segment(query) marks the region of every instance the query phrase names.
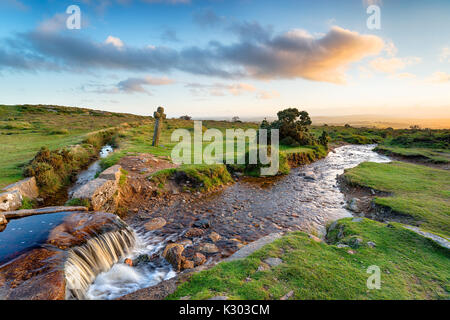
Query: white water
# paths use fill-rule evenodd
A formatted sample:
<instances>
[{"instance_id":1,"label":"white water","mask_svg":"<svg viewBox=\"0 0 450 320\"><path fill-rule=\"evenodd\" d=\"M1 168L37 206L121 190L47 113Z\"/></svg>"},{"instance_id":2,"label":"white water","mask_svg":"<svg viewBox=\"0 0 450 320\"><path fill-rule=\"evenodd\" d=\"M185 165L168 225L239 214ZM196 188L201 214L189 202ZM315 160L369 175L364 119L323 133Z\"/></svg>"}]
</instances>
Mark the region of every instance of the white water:
<instances>
[{"instance_id":1,"label":"white water","mask_svg":"<svg viewBox=\"0 0 450 320\"><path fill-rule=\"evenodd\" d=\"M117 231L109 232L88 240L84 245L70 249L68 253L68 258L65 265L66 291L66 299L84 299L86 291L97 275L108 270L130 252L135 244L135 235L133 231L129 229L124 229Z\"/></svg>"},{"instance_id":2,"label":"white water","mask_svg":"<svg viewBox=\"0 0 450 320\"><path fill-rule=\"evenodd\" d=\"M87 299L97 300L114 299L137 290L155 285L164 280L170 279L176 275L171 266L165 260L160 258L150 263L131 267L124 263L125 258L136 259L139 255L146 254L150 256L161 251L171 239L170 237L164 239L157 237L151 232L146 233L141 230L135 233L136 241L134 248L128 255L122 258L120 262L116 264L110 269L98 275L93 283L88 289L86 295Z\"/></svg>"}]
</instances>

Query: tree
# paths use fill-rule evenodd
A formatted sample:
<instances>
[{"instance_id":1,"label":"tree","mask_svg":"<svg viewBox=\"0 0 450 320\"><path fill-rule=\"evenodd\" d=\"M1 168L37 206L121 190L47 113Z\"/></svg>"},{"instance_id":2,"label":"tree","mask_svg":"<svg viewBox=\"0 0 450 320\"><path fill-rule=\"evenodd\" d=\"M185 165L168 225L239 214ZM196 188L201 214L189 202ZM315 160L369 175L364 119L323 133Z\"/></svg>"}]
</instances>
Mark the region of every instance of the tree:
<instances>
[{"instance_id":1,"label":"tree","mask_svg":"<svg viewBox=\"0 0 450 320\"><path fill-rule=\"evenodd\" d=\"M181 116L180 119L183 120L192 120L192 117L191 117L187 115L183 115L185 116Z\"/></svg>"},{"instance_id":2,"label":"tree","mask_svg":"<svg viewBox=\"0 0 450 320\"><path fill-rule=\"evenodd\" d=\"M232 122L242 122L238 116L234 116L232 119Z\"/></svg>"},{"instance_id":3,"label":"tree","mask_svg":"<svg viewBox=\"0 0 450 320\"><path fill-rule=\"evenodd\" d=\"M265 118L260 127L262 129L278 129L279 131L280 143L286 145L294 146L307 145L315 145L317 141L309 132L309 127L312 122L307 111L300 111L296 108L289 108L278 112L277 115L279 119L269 124Z\"/></svg>"}]
</instances>

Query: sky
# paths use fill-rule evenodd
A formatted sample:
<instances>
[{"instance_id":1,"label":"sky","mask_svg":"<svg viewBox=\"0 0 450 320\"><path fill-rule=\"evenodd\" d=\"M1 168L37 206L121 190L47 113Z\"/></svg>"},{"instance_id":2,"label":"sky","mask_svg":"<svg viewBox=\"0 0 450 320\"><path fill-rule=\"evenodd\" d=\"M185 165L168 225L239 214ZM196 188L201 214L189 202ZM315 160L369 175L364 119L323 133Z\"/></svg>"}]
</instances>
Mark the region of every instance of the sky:
<instances>
[{"instance_id":1,"label":"sky","mask_svg":"<svg viewBox=\"0 0 450 320\"><path fill-rule=\"evenodd\" d=\"M50 0L0 0L0 104L48 104L83 107L118 112L152 115L157 106L164 106L169 117L188 115L198 118L271 117L282 108L291 107L306 110L313 116L374 115L431 118L450 118L450 0L319 0L313 1L291 0ZM81 8L80 29L69 29L66 23L75 21L67 10L72 4ZM379 28L370 28L367 21L373 17L374 11L367 13L368 6L380 8Z\"/></svg>"}]
</instances>

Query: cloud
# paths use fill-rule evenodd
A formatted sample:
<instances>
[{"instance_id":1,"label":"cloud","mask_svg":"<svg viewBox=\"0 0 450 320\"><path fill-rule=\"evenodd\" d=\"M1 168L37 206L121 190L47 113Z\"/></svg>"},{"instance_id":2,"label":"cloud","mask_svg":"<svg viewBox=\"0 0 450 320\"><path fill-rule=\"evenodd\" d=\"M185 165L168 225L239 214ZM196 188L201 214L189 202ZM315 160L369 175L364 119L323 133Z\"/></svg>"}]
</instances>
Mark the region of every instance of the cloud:
<instances>
[{"instance_id":1,"label":"cloud","mask_svg":"<svg viewBox=\"0 0 450 320\"><path fill-rule=\"evenodd\" d=\"M191 93L195 95L205 95L220 96L224 96L228 94L235 96L239 96L249 92L254 92L258 90L252 85L245 83L225 84L221 83L207 84L193 83L189 83L184 86L190 89Z\"/></svg>"},{"instance_id":2,"label":"cloud","mask_svg":"<svg viewBox=\"0 0 450 320\"><path fill-rule=\"evenodd\" d=\"M105 39L105 44L110 44L119 49L123 48L124 45L121 39L112 36L108 36L106 40Z\"/></svg>"},{"instance_id":3,"label":"cloud","mask_svg":"<svg viewBox=\"0 0 450 320\"><path fill-rule=\"evenodd\" d=\"M337 83L345 83L345 69L350 63L358 61L367 56L379 53L382 49L384 44L380 37L369 35L363 35L338 27L332 27L330 31L320 38L316 38L301 30L294 30L262 41L262 35L258 32L257 41L244 41L235 45L220 47L222 57L227 60L243 66L249 76L262 79L288 78L286 79L301 78L309 80Z\"/></svg>"},{"instance_id":4,"label":"cloud","mask_svg":"<svg viewBox=\"0 0 450 320\"><path fill-rule=\"evenodd\" d=\"M225 20L225 18L223 17L218 16L212 9L206 8L194 12L193 17L193 21L197 24L202 27L216 27L222 24Z\"/></svg>"},{"instance_id":5,"label":"cloud","mask_svg":"<svg viewBox=\"0 0 450 320\"><path fill-rule=\"evenodd\" d=\"M372 5L376 5L379 6L383 5L383 0L362 0L364 6L367 7Z\"/></svg>"},{"instance_id":6,"label":"cloud","mask_svg":"<svg viewBox=\"0 0 450 320\"><path fill-rule=\"evenodd\" d=\"M450 62L450 47L444 47L441 52L439 58L440 62Z\"/></svg>"},{"instance_id":7,"label":"cloud","mask_svg":"<svg viewBox=\"0 0 450 320\"><path fill-rule=\"evenodd\" d=\"M440 84L445 83L449 83L450 81L450 74L449 74L445 72L438 72L440 71L433 73L430 77L426 78L426 81L432 83Z\"/></svg>"},{"instance_id":8,"label":"cloud","mask_svg":"<svg viewBox=\"0 0 450 320\"><path fill-rule=\"evenodd\" d=\"M413 57L401 58L396 57L388 58L381 57L371 60L370 65L374 71L392 74L407 67L408 66L416 64L421 62L421 59L417 57Z\"/></svg>"},{"instance_id":9,"label":"cloud","mask_svg":"<svg viewBox=\"0 0 450 320\"><path fill-rule=\"evenodd\" d=\"M188 73L226 78L287 79L303 78L309 80L337 83L345 83L345 71L350 64L371 55L375 55L383 49L384 43L382 39L373 35L364 35L338 27L332 27L327 34L315 37L302 30L294 30L274 36L270 27L262 27L256 23L235 24L230 30L238 36L238 41L230 44L223 44L217 41L212 41L204 48L193 46L178 50L163 46L147 46L143 47L127 46L121 39L110 36L105 42L96 42L91 40L62 33L44 32L38 29L31 32L19 34L7 41L10 51L18 55L22 55L27 65L31 66L36 57L43 59L46 63L55 65L61 69L81 71L93 68L120 69L135 71L163 71L180 70ZM4 62L2 66L15 67ZM35 70L43 65L37 64Z\"/></svg>"},{"instance_id":10,"label":"cloud","mask_svg":"<svg viewBox=\"0 0 450 320\"><path fill-rule=\"evenodd\" d=\"M93 83L95 84L90 83L81 87L81 90L88 92L94 93L107 94L114 94L123 93L127 94L140 93L144 93L150 95L152 95L151 91L145 87L154 86L160 86L169 85L175 83L175 81L166 77L158 78L148 76L146 77L131 77L119 82L113 86L109 86Z\"/></svg>"},{"instance_id":11,"label":"cloud","mask_svg":"<svg viewBox=\"0 0 450 320\"><path fill-rule=\"evenodd\" d=\"M167 29L161 34L161 38L163 41L172 42L178 42L181 40L179 40L175 31L171 29Z\"/></svg>"},{"instance_id":12,"label":"cloud","mask_svg":"<svg viewBox=\"0 0 450 320\"><path fill-rule=\"evenodd\" d=\"M22 1L16 0L2 0L1 2L0 0L0 5L4 4L12 7L22 11L25 11L29 9L29 6L25 5Z\"/></svg>"},{"instance_id":13,"label":"cloud","mask_svg":"<svg viewBox=\"0 0 450 320\"><path fill-rule=\"evenodd\" d=\"M278 91L274 90L270 91L265 91L263 90L259 92L258 97L260 99L266 100L271 99L277 98L280 97L280 93Z\"/></svg>"}]
</instances>

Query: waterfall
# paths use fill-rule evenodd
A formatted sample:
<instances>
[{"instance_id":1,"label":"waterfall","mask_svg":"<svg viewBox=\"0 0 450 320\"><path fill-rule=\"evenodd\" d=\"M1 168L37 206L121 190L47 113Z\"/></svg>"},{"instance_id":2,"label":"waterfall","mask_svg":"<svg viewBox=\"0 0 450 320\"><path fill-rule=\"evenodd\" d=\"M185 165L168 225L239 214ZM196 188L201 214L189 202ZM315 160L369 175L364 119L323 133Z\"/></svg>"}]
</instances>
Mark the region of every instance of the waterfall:
<instances>
[{"instance_id":1,"label":"waterfall","mask_svg":"<svg viewBox=\"0 0 450 320\"><path fill-rule=\"evenodd\" d=\"M84 299L87 290L89 286L95 279L97 275L108 270L123 257L130 253L135 244L135 236L132 230L127 228L117 231L109 232L88 240L84 245L70 249L68 253L68 258L65 264L66 294L66 299Z\"/></svg>"}]
</instances>

